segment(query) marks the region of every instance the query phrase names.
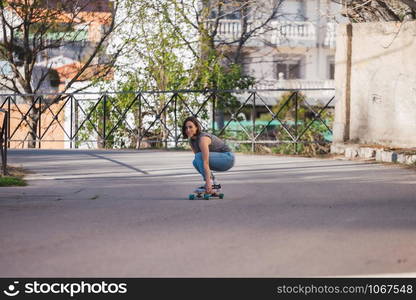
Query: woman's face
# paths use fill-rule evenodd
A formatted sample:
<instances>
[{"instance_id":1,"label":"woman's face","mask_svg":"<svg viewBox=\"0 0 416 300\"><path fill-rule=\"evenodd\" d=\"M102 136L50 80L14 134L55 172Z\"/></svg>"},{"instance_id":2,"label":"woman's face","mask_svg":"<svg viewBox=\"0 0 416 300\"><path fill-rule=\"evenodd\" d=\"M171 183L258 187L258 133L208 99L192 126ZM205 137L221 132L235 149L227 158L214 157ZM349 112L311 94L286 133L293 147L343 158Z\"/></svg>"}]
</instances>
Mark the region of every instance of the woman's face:
<instances>
[{"instance_id":1,"label":"woman's face","mask_svg":"<svg viewBox=\"0 0 416 300\"><path fill-rule=\"evenodd\" d=\"M192 121L187 121L185 124L185 131L188 138L191 138L196 135L197 131L197 127L195 125Z\"/></svg>"}]
</instances>

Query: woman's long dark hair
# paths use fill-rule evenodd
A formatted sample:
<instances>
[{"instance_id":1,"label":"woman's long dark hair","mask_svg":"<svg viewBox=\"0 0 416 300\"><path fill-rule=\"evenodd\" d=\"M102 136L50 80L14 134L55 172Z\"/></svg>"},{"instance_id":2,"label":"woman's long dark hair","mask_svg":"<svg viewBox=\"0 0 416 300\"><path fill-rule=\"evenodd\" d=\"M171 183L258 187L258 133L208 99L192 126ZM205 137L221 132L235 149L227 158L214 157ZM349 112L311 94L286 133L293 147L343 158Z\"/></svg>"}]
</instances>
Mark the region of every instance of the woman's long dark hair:
<instances>
[{"instance_id":1,"label":"woman's long dark hair","mask_svg":"<svg viewBox=\"0 0 416 300\"><path fill-rule=\"evenodd\" d=\"M190 121L197 127L197 131L196 134L198 135L201 131L201 127L199 123L199 122L196 117L190 116L192 117L187 117L184 121L182 127L182 133L185 138L189 138L188 137L186 133L185 124L189 121Z\"/></svg>"}]
</instances>

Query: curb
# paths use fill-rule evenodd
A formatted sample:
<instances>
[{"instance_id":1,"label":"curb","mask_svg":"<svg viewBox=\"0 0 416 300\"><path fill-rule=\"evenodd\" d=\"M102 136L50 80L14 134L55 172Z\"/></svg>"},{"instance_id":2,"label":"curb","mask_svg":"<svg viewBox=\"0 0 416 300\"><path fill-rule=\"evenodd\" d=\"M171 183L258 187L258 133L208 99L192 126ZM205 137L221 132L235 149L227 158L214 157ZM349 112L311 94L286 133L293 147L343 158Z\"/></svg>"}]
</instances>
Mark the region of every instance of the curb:
<instances>
[{"instance_id":1,"label":"curb","mask_svg":"<svg viewBox=\"0 0 416 300\"><path fill-rule=\"evenodd\" d=\"M346 158L351 159L358 159L373 160L383 162L398 163L402 164L411 165L416 164L416 151L412 149L413 150L391 150L380 147L372 147L364 146L356 144L331 144L331 153L336 154L343 154Z\"/></svg>"}]
</instances>

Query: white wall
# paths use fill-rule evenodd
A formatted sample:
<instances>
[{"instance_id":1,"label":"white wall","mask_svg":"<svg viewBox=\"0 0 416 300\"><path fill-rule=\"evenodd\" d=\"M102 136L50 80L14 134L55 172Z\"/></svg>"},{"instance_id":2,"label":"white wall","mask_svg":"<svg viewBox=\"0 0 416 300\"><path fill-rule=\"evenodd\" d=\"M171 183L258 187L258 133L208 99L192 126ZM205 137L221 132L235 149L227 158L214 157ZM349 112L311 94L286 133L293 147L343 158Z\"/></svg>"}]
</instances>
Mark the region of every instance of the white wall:
<instances>
[{"instance_id":1,"label":"white wall","mask_svg":"<svg viewBox=\"0 0 416 300\"><path fill-rule=\"evenodd\" d=\"M416 73L414 69L416 62L416 21L401 24L393 22L353 24L352 39L351 91L350 120L350 140L356 142L364 144L376 144L394 147L416 147ZM345 80L347 68L346 64L347 50L345 39L345 35L340 34L337 41L336 72L335 78L337 91L336 118L336 123L334 135L337 142L342 142L342 137L347 125L347 117L343 117L347 110L348 98ZM346 30L340 27L340 32Z\"/></svg>"}]
</instances>

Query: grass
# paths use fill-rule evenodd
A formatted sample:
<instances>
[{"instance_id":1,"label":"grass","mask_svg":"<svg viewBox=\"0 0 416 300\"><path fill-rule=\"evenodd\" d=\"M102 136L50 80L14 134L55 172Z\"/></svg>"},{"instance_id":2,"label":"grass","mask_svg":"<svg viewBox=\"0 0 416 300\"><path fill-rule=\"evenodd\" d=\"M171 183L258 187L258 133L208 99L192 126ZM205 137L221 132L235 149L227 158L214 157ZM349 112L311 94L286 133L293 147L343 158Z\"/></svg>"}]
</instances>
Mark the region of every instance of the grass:
<instances>
[{"instance_id":1,"label":"grass","mask_svg":"<svg viewBox=\"0 0 416 300\"><path fill-rule=\"evenodd\" d=\"M24 168L15 167L8 165L7 168L7 175L5 176L0 176L0 187L17 186L26 186L27 184L25 180L24 181L24 176L29 172L23 169Z\"/></svg>"},{"instance_id":2,"label":"grass","mask_svg":"<svg viewBox=\"0 0 416 300\"><path fill-rule=\"evenodd\" d=\"M1 177L0 178L0 187L11 186L25 186L28 184L21 178L10 176L3 176Z\"/></svg>"}]
</instances>

